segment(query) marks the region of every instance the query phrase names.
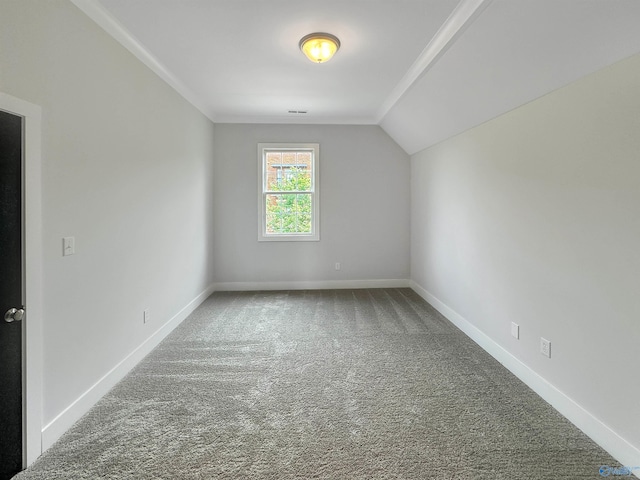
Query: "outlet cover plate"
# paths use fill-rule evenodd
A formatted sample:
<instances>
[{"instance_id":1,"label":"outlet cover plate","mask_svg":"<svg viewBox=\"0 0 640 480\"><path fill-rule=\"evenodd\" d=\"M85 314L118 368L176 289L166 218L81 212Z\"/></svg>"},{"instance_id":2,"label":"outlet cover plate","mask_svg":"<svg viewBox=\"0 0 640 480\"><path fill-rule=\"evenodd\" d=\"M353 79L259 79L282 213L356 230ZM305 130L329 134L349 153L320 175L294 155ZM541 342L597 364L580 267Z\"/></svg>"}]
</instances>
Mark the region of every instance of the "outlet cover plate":
<instances>
[{"instance_id":1,"label":"outlet cover plate","mask_svg":"<svg viewBox=\"0 0 640 480\"><path fill-rule=\"evenodd\" d=\"M551 357L551 342L545 338L541 337L540 342L540 353L549 358Z\"/></svg>"},{"instance_id":2,"label":"outlet cover plate","mask_svg":"<svg viewBox=\"0 0 640 480\"><path fill-rule=\"evenodd\" d=\"M511 322L511 334L514 338L519 339L519 325L514 322Z\"/></svg>"}]
</instances>

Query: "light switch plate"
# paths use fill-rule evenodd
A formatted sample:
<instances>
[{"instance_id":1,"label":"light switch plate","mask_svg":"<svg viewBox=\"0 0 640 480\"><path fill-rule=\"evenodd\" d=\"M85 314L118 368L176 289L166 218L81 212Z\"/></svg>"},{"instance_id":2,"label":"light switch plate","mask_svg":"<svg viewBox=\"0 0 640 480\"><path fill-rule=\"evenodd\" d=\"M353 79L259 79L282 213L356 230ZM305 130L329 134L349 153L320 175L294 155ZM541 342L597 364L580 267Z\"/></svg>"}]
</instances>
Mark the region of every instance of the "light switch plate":
<instances>
[{"instance_id":1,"label":"light switch plate","mask_svg":"<svg viewBox=\"0 0 640 480\"><path fill-rule=\"evenodd\" d=\"M63 240L63 256L67 256L76 254L75 253L75 237L64 237Z\"/></svg>"}]
</instances>

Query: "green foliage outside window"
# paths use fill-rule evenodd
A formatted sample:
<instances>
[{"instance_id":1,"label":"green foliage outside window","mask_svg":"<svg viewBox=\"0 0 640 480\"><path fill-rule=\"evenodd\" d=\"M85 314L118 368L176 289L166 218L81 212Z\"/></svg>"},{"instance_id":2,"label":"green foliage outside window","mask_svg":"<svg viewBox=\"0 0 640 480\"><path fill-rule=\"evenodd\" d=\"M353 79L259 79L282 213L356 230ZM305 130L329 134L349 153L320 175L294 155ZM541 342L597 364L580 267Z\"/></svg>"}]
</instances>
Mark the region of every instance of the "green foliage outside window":
<instances>
[{"instance_id":1,"label":"green foliage outside window","mask_svg":"<svg viewBox=\"0 0 640 480\"><path fill-rule=\"evenodd\" d=\"M269 193L267 197L267 233L293 234L298 233L311 233L312 208L311 193ZM309 192L311 188L311 181L310 172L303 169L293 168L287 170L285 177L280 179L268 187L271 192Z\"/></svg>"}]
</instances>

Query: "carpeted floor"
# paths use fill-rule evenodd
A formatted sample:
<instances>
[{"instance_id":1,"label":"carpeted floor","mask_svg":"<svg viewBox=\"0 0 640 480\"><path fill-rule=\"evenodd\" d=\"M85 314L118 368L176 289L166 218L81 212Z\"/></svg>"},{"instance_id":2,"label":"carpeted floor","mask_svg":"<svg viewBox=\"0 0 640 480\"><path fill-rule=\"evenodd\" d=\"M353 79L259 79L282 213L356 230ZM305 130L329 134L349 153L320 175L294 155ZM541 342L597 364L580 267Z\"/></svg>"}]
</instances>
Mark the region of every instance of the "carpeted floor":
<instances>
[{"instance_id":1,"label":"carpeted floor","mask_svg":"<svg viewBox=\"0 0 640 480\"><path fill-rule=\"evenodd\" d=\"M57 479L557 479L599 478L599 465L618 465L613 459L408 288L358 290L215 293L65 435L16 480Z\"/></svg>"}]
</instances>

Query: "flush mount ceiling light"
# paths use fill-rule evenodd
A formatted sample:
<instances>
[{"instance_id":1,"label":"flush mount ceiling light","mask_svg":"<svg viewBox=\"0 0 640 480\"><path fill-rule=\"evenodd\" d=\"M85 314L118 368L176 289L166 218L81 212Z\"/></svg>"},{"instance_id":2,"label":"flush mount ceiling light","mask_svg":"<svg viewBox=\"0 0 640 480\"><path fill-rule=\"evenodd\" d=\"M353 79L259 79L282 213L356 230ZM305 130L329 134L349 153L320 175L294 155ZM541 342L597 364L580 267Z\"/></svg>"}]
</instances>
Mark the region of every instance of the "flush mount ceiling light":
<instances>
[{"instance_id":1,"label":"flush mount ceiling light","mask_svg":"<svg viewBox=\"0 0 640 480\"><path fill-rule=\"evenodd\" d=\"M338 38L333 35L326 33L313 33L303 37L299 42L299 46L302 52L314 63L324 63L329 60L330 60L340 47L340 42Z\"/></svg>"}]
</instances>

